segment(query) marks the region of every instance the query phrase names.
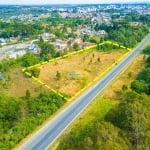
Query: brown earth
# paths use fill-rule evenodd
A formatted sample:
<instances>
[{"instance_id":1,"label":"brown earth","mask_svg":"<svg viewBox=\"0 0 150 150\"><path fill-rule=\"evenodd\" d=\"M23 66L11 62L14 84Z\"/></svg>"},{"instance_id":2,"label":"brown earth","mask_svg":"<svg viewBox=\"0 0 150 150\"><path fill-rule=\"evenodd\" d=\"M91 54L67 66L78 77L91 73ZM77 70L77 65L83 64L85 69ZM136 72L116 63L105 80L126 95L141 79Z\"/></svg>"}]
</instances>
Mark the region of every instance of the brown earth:
<instances>
[{"instance_id":1,"label":"brown earth","mask_svg":"<svg viewBox=\"0 0 150 150\"><path fill-rule=\"evenodd\" d=\"M85 86L91 81L101 72L102 72L119 58L123 55L124 52L120 51L112 52L107 53L95 51L89 51L76 55L70 56L67 58L62 59L55 62L50 63L40 66L40 75L39 79L48 85L57 90L70 96L72 96L81 89ZM68 75L72 73L73 72L77 73L80 77L82 79L74 79L72 80L68 78ZM60 74L60 79L58 80L56 76L57 70Z\"/></svg>"}]
</instances>

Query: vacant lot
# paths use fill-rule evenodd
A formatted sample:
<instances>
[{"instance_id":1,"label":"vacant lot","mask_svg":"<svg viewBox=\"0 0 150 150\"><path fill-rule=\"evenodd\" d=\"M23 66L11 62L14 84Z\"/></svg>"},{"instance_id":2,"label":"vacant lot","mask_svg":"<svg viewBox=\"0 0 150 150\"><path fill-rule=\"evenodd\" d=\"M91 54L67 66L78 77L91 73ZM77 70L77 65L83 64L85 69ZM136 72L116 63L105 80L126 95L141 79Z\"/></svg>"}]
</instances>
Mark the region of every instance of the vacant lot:
<instances>
[{"instance_id":1,"label":"vacant lot","mask_svg":"<svg viewBox=\"0 0 150 150\"><path fill-rule=\"evenodd\" d=\"M39 79L53 88L59 91L68 95L68 96L72 96L81 89L85 86L92 80L101 72L102 72L109 66L113 63L125 53L126 52L120 51L112 51L108 53L100 52L94 50L92 51L84 52L80 54L74 55L67 58L62 59L56 62L50 63L40 66L40 70L41 70Z\"/></svg>"},{"instance_id":2,"label":"vacant lot","mask_svg":"<svg viewBox=\"0 0 150 150\"><path fill-rule=\"evenodd\" d=\"M37 95L41 92L46 90L48 90L30 78L28 77L23 73L22 74L21 68L15 68L9 71L9 72L4 75L10 79L7 81L5 86L3 87L0 83L0 93L4 93L8 95L17 97L21 97L25 96L26 89L27 90L29 90L32 96L36 96Z\"/></svg>"}]
</instances>

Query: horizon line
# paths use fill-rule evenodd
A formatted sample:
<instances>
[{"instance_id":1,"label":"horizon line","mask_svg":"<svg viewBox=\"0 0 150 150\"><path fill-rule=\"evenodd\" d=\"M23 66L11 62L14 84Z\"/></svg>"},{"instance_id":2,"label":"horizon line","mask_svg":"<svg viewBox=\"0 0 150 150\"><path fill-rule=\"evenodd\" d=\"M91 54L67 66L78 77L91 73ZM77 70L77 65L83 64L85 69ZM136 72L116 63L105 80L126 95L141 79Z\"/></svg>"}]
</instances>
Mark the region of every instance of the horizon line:
<instances>
[{"instance_id":1,"label":"horizon line","mask_svg":"<svg viewBox=\"0 0 150 150\"><path fill-rule=\"evenodd\" d=\"M29 4L26 3L22 4L16 4L18 3L14 4L15 3L11 4L0 4L0 6L5 5L9 6L8 5L14 6L12 5L104 5L104 4L108 5L123 4L150 4L150 2L129 2L131 3L127 2L121 3L122 2L119 3L74 3L70 4L66 3L57 4L59 3L53 4L47 3L35 4L37 3Z\"/></svg>"},{"instance_id":2,"label":"horizon line","mask_svg":"<svg viewBox=\"0 0 150 150\"><path fill-rule=\"evenodd\" d=\"M39 4L33 3L34 4L26 3L15 3L17 4L12 3L6 4L8 3L3 3L1 4L0 2L0 5L92 5L107 4L111 4L109 5L114 4L150 4L150 2L144 1L146 2L142 1L138 1L140 2L116 2L108 3L110 2L104 3L105 2L101 3L37 3Z\"/></svg>"}]
</instances>

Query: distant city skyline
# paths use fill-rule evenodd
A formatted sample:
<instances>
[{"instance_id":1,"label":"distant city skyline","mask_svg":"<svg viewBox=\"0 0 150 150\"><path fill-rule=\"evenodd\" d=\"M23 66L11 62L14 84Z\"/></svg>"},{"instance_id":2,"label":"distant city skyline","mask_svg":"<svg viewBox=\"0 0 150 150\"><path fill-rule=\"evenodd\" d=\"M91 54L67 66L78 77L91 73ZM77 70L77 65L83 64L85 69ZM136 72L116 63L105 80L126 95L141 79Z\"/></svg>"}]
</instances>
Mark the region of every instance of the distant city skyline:
<instances>
[{"instance_id":1,"label":"distant city skyline","mask_svg":"<svg viewBox=\"0 0 150 150\"><path fill-rule=\"evenodd\" d=\"M45 1L37 0L0 0L0 4L93 4L108 3L133 3L146 2L150 2L150 0L77 0L73 1L69 0L43 0Z\"/></svg>"}]
</instances>

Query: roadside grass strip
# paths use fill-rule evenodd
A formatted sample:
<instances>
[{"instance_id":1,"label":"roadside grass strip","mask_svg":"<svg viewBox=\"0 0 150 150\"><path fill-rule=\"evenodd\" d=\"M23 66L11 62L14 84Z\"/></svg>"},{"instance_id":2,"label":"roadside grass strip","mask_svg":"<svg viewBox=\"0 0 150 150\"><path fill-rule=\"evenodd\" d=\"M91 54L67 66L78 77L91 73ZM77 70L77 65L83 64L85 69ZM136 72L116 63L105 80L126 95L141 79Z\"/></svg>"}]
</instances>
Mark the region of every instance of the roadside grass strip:
<instances>
[{"instance_id":1,"label":"roadside grass strip","mask_svg":"<svg viewBox=\"0 0 150 150\"><path fill-rule=\"evenodd\" d=\"M97 47L97 45L93 45L86 48L84 48L80 50L72 52L63 56L48 60L49 61L45 61L41 63L36 64L32 66L25 68L22 69L22 72L26 74L26 75L30 77L35 81L39 83L43 86L44 86L51 91L56 94L63 98L67 101L71 101L75 99L77 97L84 91L97 81L102 77L109 71L118 63L126 57L132 50L133 49L128 48L118 44L118 43L110 41L105 41L105 42L98 44L100 45L109 44L117 46L124 49L128 50L128 52L127 52L116 61L110 66L104 70L105 71L99 73L96 77L83 88L76 93L73 97L69 98L68 98L61 94L62 93L54 89L37 78L33 76L28 72L27 71L35 67L39 67L48 63L54 62L64 58L78 54L88 50L90 50L96 47Z\"/></svg>"}]
</instances>

